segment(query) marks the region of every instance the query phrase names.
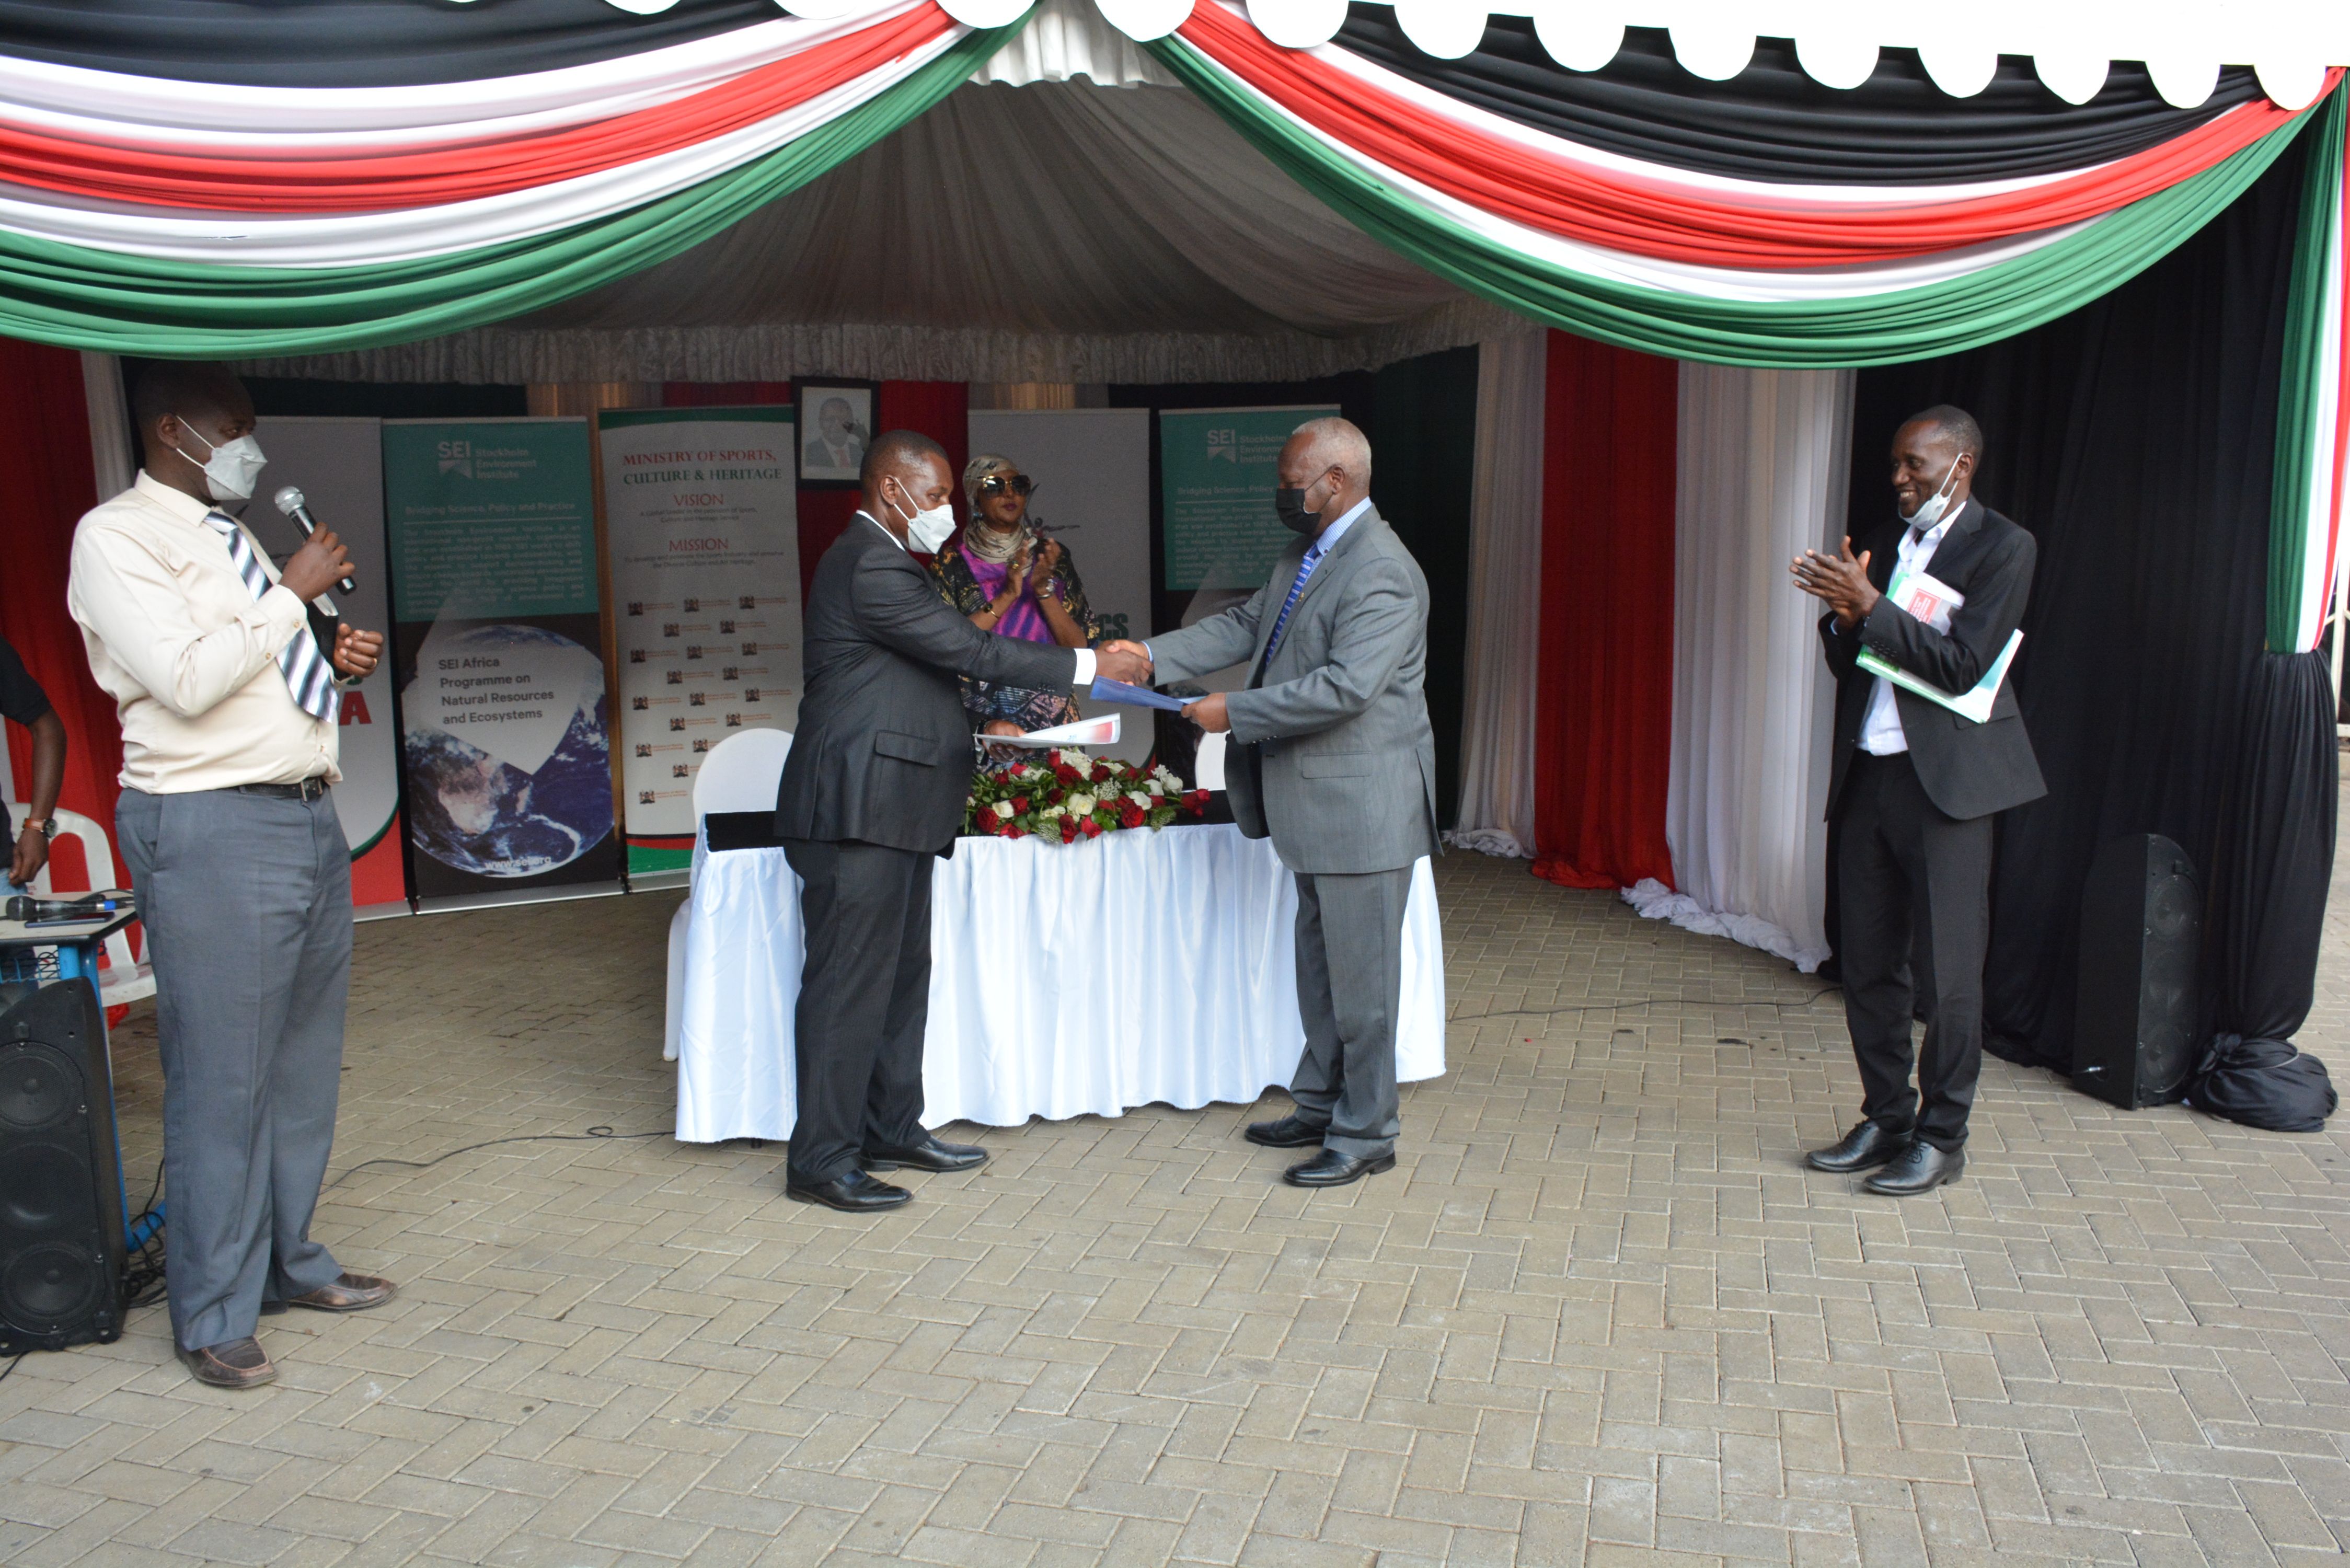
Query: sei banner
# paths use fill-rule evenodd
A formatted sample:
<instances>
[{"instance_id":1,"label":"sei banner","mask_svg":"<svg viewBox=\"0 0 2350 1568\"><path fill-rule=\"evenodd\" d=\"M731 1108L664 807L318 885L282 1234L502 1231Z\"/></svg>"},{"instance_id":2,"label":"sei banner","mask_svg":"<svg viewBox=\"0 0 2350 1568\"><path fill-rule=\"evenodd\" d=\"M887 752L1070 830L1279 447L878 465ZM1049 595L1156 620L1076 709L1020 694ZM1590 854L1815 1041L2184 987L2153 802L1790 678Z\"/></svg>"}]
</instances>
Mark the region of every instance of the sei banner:
<instances>
[{"instance_id":1,"label":"sei banner","mask_svg":"<svg viewBox=\"0 0 2350 1568\"><path fill-rule=\"evenodd\" d=\"M603 410L598 417L621 701L622 795L629 870L633 877L683 872L690 865L695 824L691 793L705 754L728 735L747 728L794 729L800 687L801 617L792 408L761 407Z\"/></svg>"},{"instance_id":2,"label":"sei banner","mask_svg":"<svg viewBox=\"0 0 2350 1568\"><path fill-rule=\"evenodd\" d=\"M447 908L618 890L619 879L588 426L577 418L387 421L382 428L383 471L412 883L422 902Z\"/></svg>"}]
</instances>

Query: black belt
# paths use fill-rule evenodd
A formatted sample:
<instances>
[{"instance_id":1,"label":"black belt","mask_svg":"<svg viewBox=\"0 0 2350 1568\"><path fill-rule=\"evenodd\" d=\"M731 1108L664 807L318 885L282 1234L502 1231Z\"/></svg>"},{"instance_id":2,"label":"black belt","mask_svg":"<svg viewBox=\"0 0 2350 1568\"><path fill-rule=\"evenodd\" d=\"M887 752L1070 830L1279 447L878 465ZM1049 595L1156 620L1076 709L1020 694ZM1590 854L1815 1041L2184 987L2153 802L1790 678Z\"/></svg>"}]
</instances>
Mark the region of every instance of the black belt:
<instances>
[{"instance_id":1,"label":"black belt","mask_svg":"<svg viewBox=\"0 0 2350 1568\"><path fill-rule=\"evenodd\" d=\"M234 793L275 798L313 801L322 797L328 793L328 783L321 776L315 776L292 784L252 784L232 787Z\"/></svg>"}]
</instances>

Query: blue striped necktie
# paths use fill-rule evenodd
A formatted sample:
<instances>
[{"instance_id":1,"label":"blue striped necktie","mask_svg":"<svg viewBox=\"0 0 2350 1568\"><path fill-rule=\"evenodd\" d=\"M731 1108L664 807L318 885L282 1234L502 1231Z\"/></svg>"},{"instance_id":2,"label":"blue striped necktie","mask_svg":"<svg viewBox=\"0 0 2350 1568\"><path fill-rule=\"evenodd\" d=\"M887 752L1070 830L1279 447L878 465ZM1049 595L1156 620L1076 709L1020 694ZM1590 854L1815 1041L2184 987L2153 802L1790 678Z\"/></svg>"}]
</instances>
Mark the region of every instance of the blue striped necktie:
<instances>
[{"instance_id":1,"label":"blue striped necktie","mask_svg":"<svg viewBox=\"0 0 2350 1568\"><path fill-rule=\"evenodd\" d=\"M279 653L276 661L296 704L314 718L333 724L338 711L338 694L334 686L334 673L311 633L307 623ZM223 536L233 564L257 603L274 585L257 559L244 531L229 516L216 511L206 515L205 524Z\"/></svg>"},{"instance_id":2,"label":"blue striped necktie","mask_svg":"<svg viewBox=\"0 0 2350 1568\"><path fill-rule=\"evenodd\" d=\"M1303 560L1297 575L1279 613L1266 646L1263 661L1268 664L1281 642L1288 619L1320 557L1319 547L1308 551Z\"/></svg>"}]
</instances>

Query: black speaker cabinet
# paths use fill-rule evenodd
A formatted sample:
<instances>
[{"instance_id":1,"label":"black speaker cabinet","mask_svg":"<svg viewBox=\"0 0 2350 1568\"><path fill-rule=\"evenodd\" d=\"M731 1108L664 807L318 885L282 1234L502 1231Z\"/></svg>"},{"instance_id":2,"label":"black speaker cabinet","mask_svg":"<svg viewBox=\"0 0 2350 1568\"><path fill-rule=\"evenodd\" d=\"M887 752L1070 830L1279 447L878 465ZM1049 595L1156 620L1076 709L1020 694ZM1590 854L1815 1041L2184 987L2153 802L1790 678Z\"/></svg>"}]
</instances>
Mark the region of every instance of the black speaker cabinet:
<instances>
[{"instance_id":1,"label":"black speaker cabinet","mask_svg":"<svg viewBox=\"0 0 2350 1568\"><path fill-rule=\"evenodd\" d=\"M2193 1060L2199 1018L2198 975L2202 901L2194 868L2181 847L2159 835L2137 835L2113 840L2097 852L2082 898L2073 1078L2076 1087L2127 1110L2179 1099Z\"/></svg>"},{"instance_id":2,"label":"black speaker cabinet","mask_svg":"<svg viewBox=\"0 0 2350 1568\"><path fill-rule=\"evenodd\" d=\"M0 1018L0 1355L114 1340L122 1333L125 1247L120 1163L102 1015L91 983L77 978L38 987L9 986Z\"/></svg>"}]
</instances>

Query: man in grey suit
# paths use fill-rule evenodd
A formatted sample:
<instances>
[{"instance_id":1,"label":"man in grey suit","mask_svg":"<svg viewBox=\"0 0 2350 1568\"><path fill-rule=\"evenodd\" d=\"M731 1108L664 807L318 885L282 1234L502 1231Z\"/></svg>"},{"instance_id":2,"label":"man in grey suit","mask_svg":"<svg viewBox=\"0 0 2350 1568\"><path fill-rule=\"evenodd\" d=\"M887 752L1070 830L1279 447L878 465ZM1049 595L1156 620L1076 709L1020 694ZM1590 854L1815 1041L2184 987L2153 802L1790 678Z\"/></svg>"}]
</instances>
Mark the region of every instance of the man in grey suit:
<instances>
[{"instance_id":1,"label":"man in grey suit","mask_svg":"<svg viewBox=\"0 0 2350 1568\"><path fill-rule=\"evenodd\" d=\"M935 552L952 531L952 480L942 448L914 431L890 431L872 442L862 462L863 506L816 569L806 610L800 723L778 791L777 831L801 887L806 950L795 1013L797 1116L787 1156L786 1195L855 1213L892 1208L910 1200L906 1189L873 1179L866 1169L964 1170L985 1161L984 1149L940 1142L922 1127L921 1058L931 961L930 907L932 860L952 854L976 758L957 676L1029 688L1089 686L1097 671L1125 680L1148 677L1143 659L1035 644L983 632L951 607L910 551Z\"/></svg>"},{"instance_id":2,"label":"man in grey suit","mask_svg":"<svg viewBox=\"0 0 2350 1568\"><path fill-rule=\"evenodd\" d=\"M1109 643L1150 656L1158 680L1177 680L1249 660L1248 687L1206 697L1184 710L1208 732L1228 732L1235 750L1226 770L1234 817L1248 837L1269 837L1297 882L1295 955L1306 1045L1291 1088L1296 1108L1289 1116L1247 1128L1250 1140L1274 1147L1321 1146L1321 1154L1284 1172L1295 1186L1336 1186L1392 1168L1399 1118L1394 1028L1399 1004L1402 921L1416 861L1437 850L1434 744L1422 694L1429 594L1422 572L1369 502L1370 445L1353 423L1331 417L1302 424L1280 454L1275 509L1300 538L1284 551L1265 587L1243 605L1142 645Z\"/></svg>"}]
</instances>

